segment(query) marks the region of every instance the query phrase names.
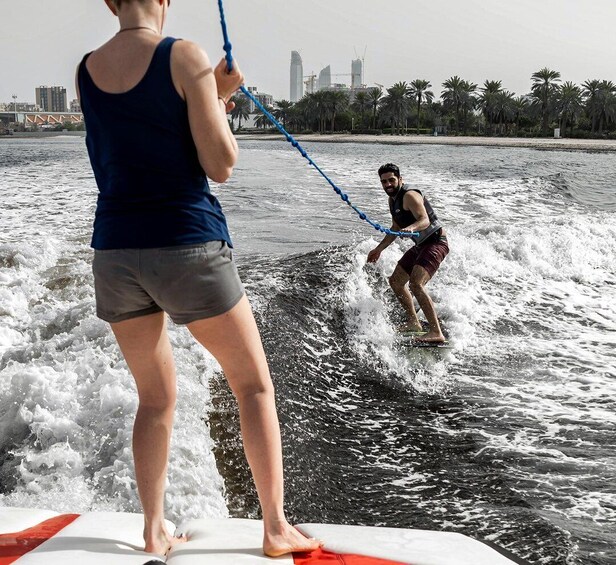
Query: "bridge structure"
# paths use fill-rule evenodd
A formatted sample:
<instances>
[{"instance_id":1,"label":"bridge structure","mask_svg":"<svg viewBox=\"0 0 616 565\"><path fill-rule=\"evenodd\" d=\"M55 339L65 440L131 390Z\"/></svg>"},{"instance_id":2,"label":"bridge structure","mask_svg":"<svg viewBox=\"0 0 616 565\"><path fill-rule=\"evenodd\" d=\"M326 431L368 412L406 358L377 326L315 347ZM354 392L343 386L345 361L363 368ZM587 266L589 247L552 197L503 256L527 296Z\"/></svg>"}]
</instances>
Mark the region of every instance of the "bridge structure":
<instances>
[{"instance_id":1,"label":"bridge structure","mask_svg":"<svg viewBox=\"0 0 616 565\"><path fill-rule=\"evenodd\" d=\"M35 111L33 112L11 111L0 112L0 123L8 126L11 123L23 124L26 129L33 127L43 127L47 126L51 127L67 123L77 124L83 122L83 114L79 112L55 112Z\"/></svg>"}]
</instances>

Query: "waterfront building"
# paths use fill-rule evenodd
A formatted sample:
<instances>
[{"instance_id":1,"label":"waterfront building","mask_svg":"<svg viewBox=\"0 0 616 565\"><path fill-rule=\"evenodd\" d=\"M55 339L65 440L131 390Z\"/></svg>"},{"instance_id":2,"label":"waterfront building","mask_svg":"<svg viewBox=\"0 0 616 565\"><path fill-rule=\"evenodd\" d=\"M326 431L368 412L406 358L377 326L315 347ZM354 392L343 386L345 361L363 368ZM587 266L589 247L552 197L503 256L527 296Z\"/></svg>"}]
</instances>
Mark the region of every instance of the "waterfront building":
<instances>
[{"instance_id":1,"label":"waterfront building","mask_svg":"<svg viewBox=\"0 0 616 565\"><path fill-rule=\"evenodd\" d=\"M67 95L66 88L59 86L54 86L50 87L46 86L40 86L35 89L36 103L44 112L67 112Z\"/></svg>"},{"instance_id":2,"label":"waterfront building","mask_svg":"<svg viewBox=\"0 0 616 565\"><path fill-rule=\"evenodd\" d=\"M258 100L261 104L267 108L273 107L274 100L272 94L262 93L258 92L257 87L253 86L248 86L247 88L248 92ZM252 100L248 97L249 107L249 113L255 113L257 110L256 106ZM245 96L242 92L237 94L240 95Z\"/></svg>"},{"instance_id":3,"label":"waterfront building","mask_svg":"<svg viewBox=\"0 0 616 565\"><path fill-rule=\"evenodd\" d=\"M274 103L274 99L272 95L271 94L263 93L258 93L256 96L260 103L267 108L269 108L273 107Z\"/></svg>"},{"instance_id":4,"label":"waterfront building","mask_svg":"<svg viewBox=\"0 0 616 565\"><path fill-rule=\"evenodd\" d=\"M317 90L323 90L327 89L331 87L331 69L329 64L328 66L322 69L319 74Z\"/></svg>"},{"instance_id":5,"label":"waterfront building","mask_svg":"<svg viewBox=\"0 0 616 565\"><path fill-rule=\"evenodd\" d=\"M298 51L291 51L290 74L290 102L296 102L303 97L303 68L302 59Z\"/></svg>"}]
</instances>

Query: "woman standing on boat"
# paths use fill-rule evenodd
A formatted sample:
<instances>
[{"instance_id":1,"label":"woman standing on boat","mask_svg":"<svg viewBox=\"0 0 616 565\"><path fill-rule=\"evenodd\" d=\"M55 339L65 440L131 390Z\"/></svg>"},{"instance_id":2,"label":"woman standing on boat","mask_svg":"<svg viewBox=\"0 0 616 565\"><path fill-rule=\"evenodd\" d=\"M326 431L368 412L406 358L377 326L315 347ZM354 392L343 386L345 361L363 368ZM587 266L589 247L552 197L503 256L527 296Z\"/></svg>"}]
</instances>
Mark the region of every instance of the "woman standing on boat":
<instances>
[{"instance_id":1,"label":"woman standing on boat","mask_svg":"<svg viewBox=\"0 0 616 565\"><path fill-rule=\"evenodd\" d=\"M178 324L185 324L193 335L218 360L238 402L245 451L255 481L263 513L264 529L263 551L270 556L315 549L319 543L305 538L286 521L283 509L283 476L280 434L271 379L260 336L230 253L232 245L220 203L210 192L206 176L219 183L229 179L239 151L225 114L233 108L230 98L244 81L237 65L228 73L224 59L213 69L205 52L194 43L161 36L170 0L104 0L119 21L120 31L100 48L85 56L77 71L77 85L87 130L87 147L99 190L92 242L97 315L109 322L136 383L139 399L133 435L133 449L137 484L145 519L145 551L165 555L179 540L171 536L164 526L164 489L176 396L176 376L170 343L167 335L165 312Z\"/></svg>"}]
</instances>

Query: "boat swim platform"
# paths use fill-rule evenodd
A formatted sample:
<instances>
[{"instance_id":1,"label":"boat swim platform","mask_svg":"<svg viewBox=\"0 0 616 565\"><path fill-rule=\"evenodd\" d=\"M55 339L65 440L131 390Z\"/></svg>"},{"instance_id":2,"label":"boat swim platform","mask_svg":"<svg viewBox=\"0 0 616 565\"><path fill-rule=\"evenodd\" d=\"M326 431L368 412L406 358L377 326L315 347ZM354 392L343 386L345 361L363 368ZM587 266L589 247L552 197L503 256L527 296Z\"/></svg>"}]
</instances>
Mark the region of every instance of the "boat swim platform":
<instances>
[{"instance_id":1,"label":"boat swim platform","mask_svg":"<svg viewBox=\"0 0 616 565\"><path fill-rule=\"evenodd\" d=\"M308 536L324 541L323 549L309 553L299 553L271 559L262 553L262 521L247 519L193 519L177 527L168 522L169 530L178 535L185 534L188 541L173 548L166 558L143 552L143 515L118 512L89 512L82 514L64 514L38 509L0 507L0 565L152 565L163 562L172 565L325 565L510 565L527 563L499 548L495 549L479 541L458 533L398 528L321 524L300 524L295 527Z\"/></svg>"}]
</instances>

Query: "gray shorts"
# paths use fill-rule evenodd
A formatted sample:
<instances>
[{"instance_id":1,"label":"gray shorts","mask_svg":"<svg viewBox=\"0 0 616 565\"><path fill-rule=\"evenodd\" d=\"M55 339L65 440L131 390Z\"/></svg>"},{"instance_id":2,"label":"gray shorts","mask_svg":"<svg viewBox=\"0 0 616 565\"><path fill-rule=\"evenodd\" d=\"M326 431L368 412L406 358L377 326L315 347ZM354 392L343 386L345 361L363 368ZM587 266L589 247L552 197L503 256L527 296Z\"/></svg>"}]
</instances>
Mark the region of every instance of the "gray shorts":
<instances>
[{"instance_id":1,"label":"gray shorts","mask_svg":"<svg viewBox=\"0 0 616 565\"><path fill-rule=\"evenodd\" d=\"M176 324L187 324L196 320L223 314L239 302L244 293L231 252L225 241L211 241L202 244L146 249L95 250L93 265L95 288L97 316L107 322L114 323L165 310Z\"/></svg>"}]
</instances>

